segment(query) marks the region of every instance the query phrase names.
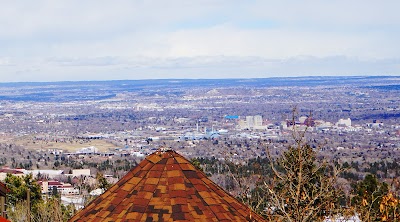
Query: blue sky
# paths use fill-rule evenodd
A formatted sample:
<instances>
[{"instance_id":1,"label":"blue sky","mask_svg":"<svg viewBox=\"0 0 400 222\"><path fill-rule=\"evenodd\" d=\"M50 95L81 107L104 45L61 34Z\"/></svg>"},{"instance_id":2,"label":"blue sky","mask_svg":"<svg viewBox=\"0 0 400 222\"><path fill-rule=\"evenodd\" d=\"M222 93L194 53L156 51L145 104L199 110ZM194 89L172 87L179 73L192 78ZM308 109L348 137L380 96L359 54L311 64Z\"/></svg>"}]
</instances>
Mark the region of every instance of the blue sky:
<instances>
[{"instance_id":1,"label":"blue sky","mask_svg":"<svg viewBox=\"0 0 400 222\"><path fill-rule=\"evenodd\" d=\"M66 1L39 0L35 1L3 1L0 11L0 82L133 79L198 78L241 78L246 77L257 78L283 76L344 75L400 75L400 23L400 1L339 0L299 1L256 1L215 0L193 1L168 1L118 0L114 1L94 0L83 1L71 0Z\"/></svg>"}]
</instances>

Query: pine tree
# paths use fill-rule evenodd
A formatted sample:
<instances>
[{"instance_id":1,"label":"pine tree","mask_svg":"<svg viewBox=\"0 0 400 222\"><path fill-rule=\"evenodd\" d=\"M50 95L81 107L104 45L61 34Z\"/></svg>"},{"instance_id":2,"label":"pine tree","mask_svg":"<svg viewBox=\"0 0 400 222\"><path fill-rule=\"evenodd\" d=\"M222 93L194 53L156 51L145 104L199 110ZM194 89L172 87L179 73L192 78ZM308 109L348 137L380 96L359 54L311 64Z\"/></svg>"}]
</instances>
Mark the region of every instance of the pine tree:
<instances>
[{"instance_id":1,"label":"pine tree","mask_svg":"<svg viewBox=\"0 0 400 222\"><path fill-rule=\"evenodd\" d=\"M307 129L301 132L297 132L296 126L293 126L293 133L294 145L289 147L279 158L275 160L268 154L271 163L273 179L265 183L264 188L268 196L266 199L268 207L264 211L270 220L277 221L303 222L310 221L320 221L337 216L341 210L339 204L339 200L342 192L337 185L337 177L340 171L336 166L330 165L324 160L318 160L316 151L305 141Z\"/></svg>"},{"instance_id":2,"label":"pine tree","mask_svg":"<svg viewBox=\"0 0 400 222\"><path fill-rule=\"evenodd\" d=\"M285 221L323 221L326 217L336 215L338 208L338 202L339 190L335 188L336 180L336 176L338 172L329 167L325 162L319 164L316 160L316 152L308 145L297 144L297 147L289 147L277 161L276 165L272 165L274 176L273 184L266 185L268 195L270 195L270 216L282 219Z\"/></svg>"}]
</instances>

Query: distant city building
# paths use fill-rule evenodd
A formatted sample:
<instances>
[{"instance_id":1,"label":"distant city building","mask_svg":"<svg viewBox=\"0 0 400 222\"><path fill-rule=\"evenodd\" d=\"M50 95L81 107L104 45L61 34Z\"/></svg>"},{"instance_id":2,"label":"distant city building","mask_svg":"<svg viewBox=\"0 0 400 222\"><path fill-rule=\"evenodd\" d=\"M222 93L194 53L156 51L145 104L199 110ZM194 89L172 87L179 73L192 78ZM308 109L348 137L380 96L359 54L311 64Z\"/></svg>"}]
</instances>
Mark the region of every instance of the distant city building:
<instances>
[{"instance_id":1,"label":"distant city building","mask_svg":"<svg viewBox=\"0 0 400 222\"><path fill-rule=\"evenodd\" d=\"M263 119L261 115L257 115L253 116L246 116L245 120L241 119L242 120L239 120L238 124L241 129L265 129L266 127L267 126L263 126Z\"/></svg>"},{"instance_id":2,"label":"distant city building","mask_svg":"<svg viewBox=\"0 0 400 222\"><path fill-rule=\"evenodd\" d=\"M292 126L296 125L296 121L290 120L286 120L286 125L288 128Z\"/></svg>"},{"instance_id":3,"label":"distant city building","mask_svg":"<svg viewBox=\"0 0 400 222\"><path fill-rule=\"evenodd\" d=\"M208 117L201 117L201 119L200 117L198 121L201 122L208 122Z\"/></svg>"},{"instance_id":4,"label":"distant city building","mask_svg":"<svg viewBox=\"0 0 400 222\"><path fill-rule=\"evenodd\" d=\"M308 117L306 116L303 116L299 117L299 120L300 124L305 124L305 122Z\"/></svg>"},{"instance_id":5,"label":"distant city building","mask_svg":"<svg viewBox=\"0 0 400 222\"><path fill-rule=\"evenodd\" d=\"M238 124L241 129L245 129L247 126L247 124L245 120L241 119L238 121Z\"/></svg>"},{"instance_id":6,"label":"distant city building","mask_svg":"<svg viewBox=\"0 0 400 222\"><path fill-rule=\"evenodd\" d=\"M5 168L0 169L0 181L4 181L8 173L9 174L14 175L14 176L23 177L25 175L23 171L25 170L23 169L12 169L7 167L3 167Z\"/></svg>"},{"instance_id":7,"label":"distant city building","mask_svg":"<svg viewBox=\"0 0 400 222\"><path fill-rule=\"evenodd\" d=\"M77 151L76 153L81 154L93 154L98 153L98 149L96 147L92 146L84 148L83 148Z\"/></svg>"},{"instance_id":8,"label":"distant city building","mask_svg":"<svg viewBox=\"0 0 400 222\"><path fill-rule=\"evenodd\" d=\"M254 117L252 116L246 116L246 123L248 128L252 128L254 125Z\"/></svg>"},{"instance_id":9,"label":"distant city building","mask_svg":"<svg viewBox=\"0 0 400 222\"><path fill-rule=\"evenodd\" d=\"M337 121L337 126L350 127L351 127L351 119L349 118L345 119L339 119L338 123Z\"/></svg>"},{"instance_id":10,"label":"distant city building","mask_svg":"<svg viewBox=\"0 0 400 222\"><path fill-rule=\"evenodd\" d=\"M309 127L314 127L315 125L315 121L312 117L307 117L304 121L303 123L305 123L303 124Z\"/></svg>"},{"instance_id":11,"label":"distant city building","mask_svg":"<svg viewBox=\"0 0 400 222\"><path fill-rule=\"evenodd\" d=\"M261 115L257 115L255 116L254 117L254 126L262 126L263 124L263 120Z\"/></svg>"},{"instance_id":12,"label":"distant city building","mask_svg":"<svg viewBox=\"0 0 400 222\"><path fill-rule=\"evenodd\" d=\"M140 157L144 157L146 155L142 153L143 152L137 151L133 151L129 154L132 156Z\"/></svg>"},{"instance_id":13,"label":"distant city building","mask_svg":"<svg viewBox=\"0 0 400 222\"><path fill-rule=\"evenodd\" d=\"M71 184L67 183L63 183L59 181L53 180L49 181L38 181L38 185L39 184L41 188L41 192L44 194L51 194L51 192L55 189L62 195L77 195L79 194L79 190L73 187Z\"/></svg>"},{"instance_id":14,"label":"distant city building","mask_svg":"<svg viewBox=\"0 0 400 222\"><path fill-rule=\"evenodd\" d=\"M221 129L217 131L219 132L217 133L222 134L227 134L229 131L225 129Z\"/></svg>"},{"instance_id":15,"label":"distant city building","mask_svg":"<svg viewBox=\"0 0 400 222\"><path fill-rule=\"evenodd\" d=\"M227 115L223 118L228 119L239 119L239 116L237 115Z\"/></svg>"},{"instance_id":16,"label":"distant city building","mask_svg":"<svg viewBox=\"0 0 400 222\"><path fill-rule=\"evenodd\" d=\"M84 176L88 176L92 175L89 173L91 173L90 169L73 169L72 172L72 176L75 177Z\"/></svg>"},{"instance_id":17,"label":"distant city building","mask_svg":"<svg viewBox=\"0 0 400 222\"><path fill-rule=\"evenodd\" d=\"M174 121L178 123L184 123L189 121L191 119L187 118L175 118Z\"/></svg>"},{"instance_id":18,"label":"distant city building","mask_svg":"<svg viewBox=\"0 0 400 222\"><path fill-rule=\"evenodd\" d=\"M373 120L373 122L371 123L367 123L367 126L371 128L380 128L384 126L384 125L381 121L377 120Z\"/></svg>"}]
</instances>

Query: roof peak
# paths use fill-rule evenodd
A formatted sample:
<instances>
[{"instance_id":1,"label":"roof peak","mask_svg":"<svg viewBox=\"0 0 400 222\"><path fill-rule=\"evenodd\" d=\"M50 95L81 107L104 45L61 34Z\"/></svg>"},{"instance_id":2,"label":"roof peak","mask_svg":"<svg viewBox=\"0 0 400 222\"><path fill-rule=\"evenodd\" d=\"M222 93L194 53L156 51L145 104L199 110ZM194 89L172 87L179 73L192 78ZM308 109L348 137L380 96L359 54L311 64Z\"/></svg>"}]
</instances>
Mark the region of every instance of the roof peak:
<instances>
[{"instance_id":1,"label":"roof peak","mask_svg":"<svg viewBox=\"0 0 400 222\"><path fill-rule=\"evenodd\" d=\"M170 148L161 147L156 151L148 156L133 169L126 174L122 179L104 193L94 200L80 212L73 217L70 221L80 221L84 222L93 221L115 221L118 219L124 221L145 221L148 219L154 221L265 221L261 217L253 212L247 207L210 180L204 173L198 170L184 157Z\"/></svg>"}]
</instances>

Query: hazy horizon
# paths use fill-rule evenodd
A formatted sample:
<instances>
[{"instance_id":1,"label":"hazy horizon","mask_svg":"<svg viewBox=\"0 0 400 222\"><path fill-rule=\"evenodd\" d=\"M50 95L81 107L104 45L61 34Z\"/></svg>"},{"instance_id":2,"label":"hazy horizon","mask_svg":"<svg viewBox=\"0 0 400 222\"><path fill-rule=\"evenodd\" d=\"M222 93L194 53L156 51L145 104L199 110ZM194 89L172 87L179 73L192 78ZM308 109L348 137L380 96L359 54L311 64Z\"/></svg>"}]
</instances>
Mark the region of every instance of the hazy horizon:
<instances>
[{"instance_id":1,"label":"hazy horizon","mask_svg":"<svg viewBox=\"0 0 400 222\"><path fill-rule=\"evenodd\" d=\"M361 80L365 81L371 78L376 79L388 79L398 81L400 80L400 76L396 75L349 75L341 76L337 75L323 76L319 76L315 75L315 76L275 76L267 77L252 77L222 78L176 78L142 79L115 79L93 80L71 80L49 81L25 81L3 82L0 81L0 84L31 84L64 83L74 82L78 83L93 82L122 82L147 81L149 82L154 81L158 82L162 81L174 83L186 82L197 81L201 82L208 81L216 81L220 80L225 81L234 81L238 80L237 83L244 82L242 83L260 81L264 82L265 80L282 81L288 80L293 81L301 81L310 80L314 81L325 80L325 81L330 80L334 81L341 80L351 80L355 81ZM239 81L243 79L245 81ZM396 85L398 83L393 83Z\"/></svg>"}]
</instances>

